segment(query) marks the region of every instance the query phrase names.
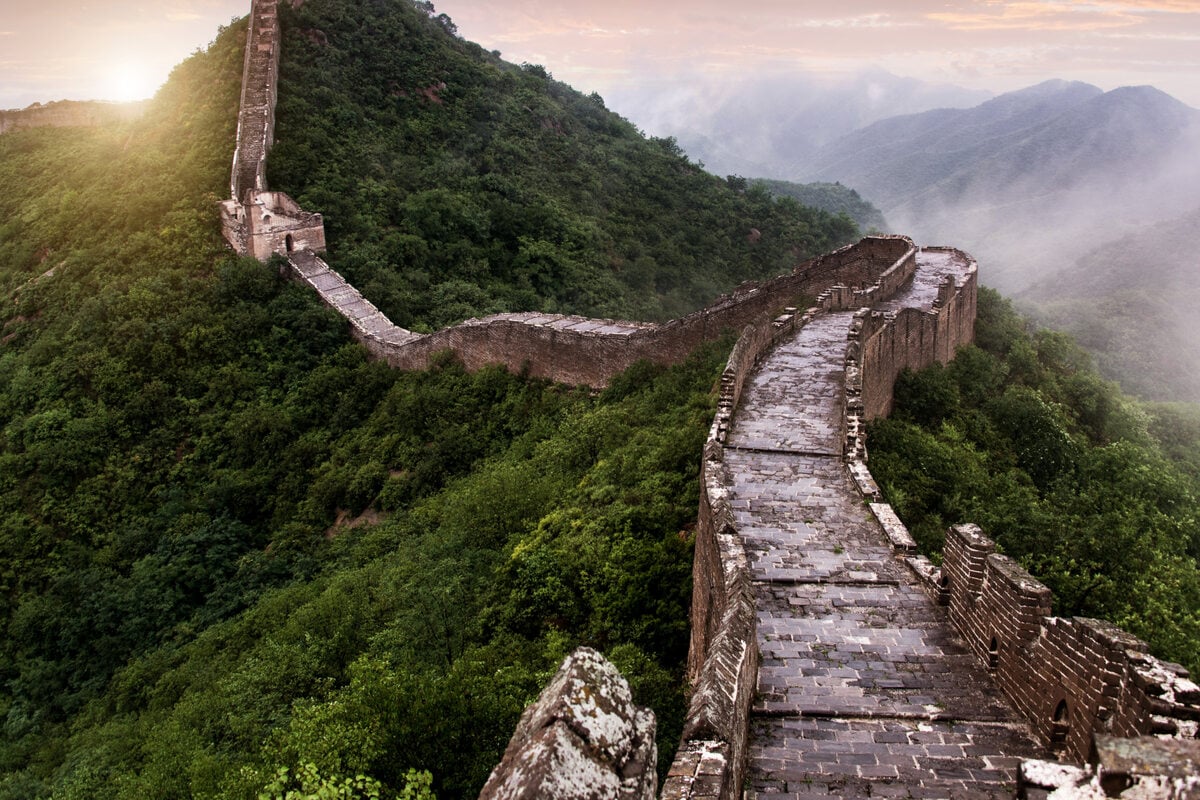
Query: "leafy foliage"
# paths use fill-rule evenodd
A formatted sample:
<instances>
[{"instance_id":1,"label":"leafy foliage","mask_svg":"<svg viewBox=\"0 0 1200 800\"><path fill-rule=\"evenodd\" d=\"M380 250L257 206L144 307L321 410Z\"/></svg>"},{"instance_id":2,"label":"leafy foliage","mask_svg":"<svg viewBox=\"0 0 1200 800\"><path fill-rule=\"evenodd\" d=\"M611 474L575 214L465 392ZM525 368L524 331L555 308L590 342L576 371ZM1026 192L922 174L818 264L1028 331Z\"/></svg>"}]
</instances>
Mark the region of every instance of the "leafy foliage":
<instances>
[{"instance_id":1,"label":"leafy foliage","mask_svg":"<svg viewBox=\"0 0 1200 800\"><path fill-rule=\"evenodd\" d=\"M604 649L659 718L660 752L669 753L679 735L698 464L723 348L709 348L671 371L639 364L599 396L489 369L470 375L448 360L423 373L401 374L367 361L341 321L307 290L279 279L277 265L232 257L219 240L216 198L225 191L236 116L244 21L180 66L142 120L109 128L25 130L0 137L0 291L5 292L0 341L0 694L0 798L105 798L474 795L505 746L519 716L567 652L583 642ZM455 276L421 302L465 309L496 284L472 278L468 263L442 249L495 227L494 209L472 194L429 186L403 196L403 224L420 224L430 267ZM546 297L571 294L562 241L533 237L521 247ZM513 225L601 225L594 218L550 194L506 207ZM616 117L596 111L602 125L617 126L631 153L711 187L668 143L641 144ZM583 101L535 71L495 66L550 104ZM398 14L451 53L474 52L444 32L447 24L404 8ZM647 231L671 229L678 206L658 199L638 207ZM368 214L362 228L340 228L348 260L367 252L376 223ZM313 208L336 210L337 175L305 182ZM647 286L675 284L656 261L642 261ZM624 173L612 179L612 194L633 196ZM596 241L567 254L589 264ZM752 201L709 188L734 206ZM593 180L581 165L572 180Z\"/></svg>"},{"instance_id":2,"label":"leafy foliage","mask_svg":"<svg viewBox=\"0 0 1200 800\"><path fill-rule=\"evenodd\" d=\"M738 282L783 273L800 258L830 250L854 238L856 227L848 220L789 201L776 202L762 189L739 192L687 161L673 139L645 139L631 124L606 109L599 95L586 96L555 80L539 65L512 65L455 36L448 19L420 4L313 0L296 9L283 8L284 38L276 144L269 161L270 184L288 191L307 208L322 211L331 243L330 262L399 325L421 331L491 312L536 310L606 317L664 320L696 310Z\"/></svg>"},{"instance_id":3,"label":"leafy foliage","mask_svg":"<svg viewBox=\"0 0 1200 800\"><path fill-rule=\"evenodd\" d=\"M1055 592L1058 613L1108 618L1147 641L1158 654L1200 669L1200 519L1195 512L1200 491L1200 415L1193 406L1141 406L1092 371L1087 357L1065 334L1031 330L995 292L981 288L976 345L962 349L950 365L902 375L896 387L896 409L892 418L871 423L871 470L926 553L939 554L946 525L973 521Z\"/></svg>"},{"instance_id":4,"label":"leafy foliage","mask_svg":"<svg viewBox=\"0 0 1200 800\"><path fill-rule=\"evenodd\" d=\"M801 184L787 181L770 179L755 179L752 183L762 185L775 196L790 197L803 205L823 210L833 214L844 214L863 230L885 231L887 224L881 212L855 190L836 182L821 182ZM730 180L738 180L733 175Z\"/></svg>"}]
</instances>

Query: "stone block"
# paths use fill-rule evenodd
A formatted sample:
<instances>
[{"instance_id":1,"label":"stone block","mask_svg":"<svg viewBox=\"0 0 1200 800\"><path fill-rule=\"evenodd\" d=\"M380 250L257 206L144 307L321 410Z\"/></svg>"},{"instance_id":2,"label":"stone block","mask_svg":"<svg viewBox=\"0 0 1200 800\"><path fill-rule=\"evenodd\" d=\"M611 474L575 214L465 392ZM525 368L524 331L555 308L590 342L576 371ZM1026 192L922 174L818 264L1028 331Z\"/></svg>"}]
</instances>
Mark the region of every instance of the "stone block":
<instances>
[{"instance_id":1,"label":"stone block","mask_svg":"<svg viewBox=\"0 0 1200 800\"><path fill-rule=\"evenodd\" d=\"M479 798L578 800L599 800L603 798L653 800L657 783L656 767L655 722L652 711L634 706L627 683L613 665L591 648L580 648L570 655L533 705L525 710L500 764L494 769Z\"/></svg>"}]
</instances>

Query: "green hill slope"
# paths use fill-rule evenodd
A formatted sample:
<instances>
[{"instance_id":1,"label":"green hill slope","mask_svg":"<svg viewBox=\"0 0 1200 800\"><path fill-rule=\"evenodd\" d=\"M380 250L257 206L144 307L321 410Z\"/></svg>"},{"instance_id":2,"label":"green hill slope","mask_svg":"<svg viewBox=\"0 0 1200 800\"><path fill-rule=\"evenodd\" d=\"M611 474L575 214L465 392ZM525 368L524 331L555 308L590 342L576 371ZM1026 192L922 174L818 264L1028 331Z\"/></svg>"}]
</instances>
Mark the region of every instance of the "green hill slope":
<instances>
[{"instance_id":1,"label":"green hill slope","mask_svg":"<svg viewBox=\"0 0 1200 800\"><path fill-rule=\"evenodd\" d=\"M739 192L687 161L673 140L646 140L632 125L606 109L598 95L586 96L551 78L541 66L515 66L453 35L451 23L409 3L356 3L349 0L311 0L296 10L282 9L284 36L276 146L269 159L269 181L324 215L330 242L330 261L400 326L424 330L490 312L533 310L659 321L692 311L743 280L782 273L800 257L821 253L852 239L857 232L846 220L790 202L775 202L762 190Z\"/></svg>"},{"instance_id":2,"label":"green hill slope","mask_svg":"<svg viewBox=\"0 0 1200 800\"><path fill-rule=\"evenodd\" d=\"M950 365L902 375L896 386L896 409L891 419L872 422L870 444L872 472L925 551L937 557L947 525L973 521L1055 592L1055 613L1107 619L1148 642L1156 655L1185 664L1191 671L1200 668L1200 518L1196 513L1200 489L1200 409L1196 406L1141 406L1091 370L1088 357L1066 334L1036 331L992 290L980 292L977 345L962 349Z\"/></svg>"},{"instance_id":3,"label":"green hill slope","mask_svg":"<svg viewBox=\"0 0 1200 800\"><path fill-rule=\"evenodd\" d=\"M761 184L774 195L782 197L790 197L803 205L823 210L833 214L844 214L854 221L862 230L886 231L888 226L881 212L872 204L860 196L858 192L839 183L811 183L803 184L780 180L762 179L754 179L753 184Z\"/></svg>"},{"instance_id":4,"label":"green hill slope","mask_svg":"<svg viewBox=\"0 0 1200 800\"><path fill-rule=\"evenodd\" d=\"M636 369L598 396L490 370L469 376L451 362L415 375L373 364L310 290L280 280L276 267L233 257L220 241L216 200L226 192L242 66L243 21L177 68L142 120L110 127L17 131L0 137L0 586L0 711L0 798L260 797L355 779L392 797L427 769L442 797L475 796L521 713L565 653L581 642L602 648L630 677L639 701L657 710L662 753L679 738L698 463L722 358L718 347L673 370ZM453 37L418 8L311 1L285 17L288 32L273 180L327 216L334 260L404 324L430 326L504 306L657 317L698 306L735 281L786 269L798 254L828 249L852 235L851 225L703 175L667 142L644 142L628 124L537 71L504 65Z\"/></svg>"}]
</instances>

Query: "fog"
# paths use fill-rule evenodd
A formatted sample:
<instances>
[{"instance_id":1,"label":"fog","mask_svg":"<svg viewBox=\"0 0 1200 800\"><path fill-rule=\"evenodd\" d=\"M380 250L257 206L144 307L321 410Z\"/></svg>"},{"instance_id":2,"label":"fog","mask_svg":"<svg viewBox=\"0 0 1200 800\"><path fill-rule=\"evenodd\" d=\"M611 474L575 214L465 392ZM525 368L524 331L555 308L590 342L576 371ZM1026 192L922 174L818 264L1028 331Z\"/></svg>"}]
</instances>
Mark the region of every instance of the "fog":
<instances>
[{"instance_id":1,"label":"fog","mask_svg":"<svg viewBox=\"0 0 1200 800\"><path fill-rule=\"evenodd\" d=\"M850 132L886 117L944 107L966 108L990 98L991 93L900 77L873 67L856 73L790 74L769 73L725 78L701 71L673 78L669 84L640 86L614 90L605 98L607 106L631 120L651 136L674 136L687 153L715 174L793 180L802 172L817 149Z\"/></svg>"},{"instance_id":2,"label":"fog","mask_svg":"<svg viewBox=\"0 0 1200 800\"><path fill-rule=\"evenodd\" d=\"M1012 176L1008 182L998 183L987 173L976 175L971 182L915 195L909 200L881 208L894 231L906 233L925 243L948 243L969 250L984 264L983 281L1008 294L1018 294L1054 272L1073 266L1076 261L1106 242L1113 242L1159 222L1181 217L1200 204L1200 128L1172 151L1124 167L1103 165L1097 170L1060 176L1050 183L1042 173Z\"/></svg>"},{"instance_id":3,"label":"fog","mask_svg":"<svg viewBox=\"0 0 1200 800\"><path fill-rule=\"evenodd\" d=\"M1200 401L1200 250L1191 241L1200 231L1200 112L1146 86L1106 93L1085 84L1052 82L997 100L978 113L955 111L888 119L933 108L979 106L980 95L872 71L844 77L775 77L740 83L697 82L663 93L629 93L608 98L609 105L655 136L675 136L683 148L711 172L807 182L840 180L881 209L892 232L908 234L922 244L949 244L971 252L979 261L981 282L1004 292L1045 323L1069 330L1096 353L1098 366L1130 391L1147 398Z\"/></svg>"}]
</instances>

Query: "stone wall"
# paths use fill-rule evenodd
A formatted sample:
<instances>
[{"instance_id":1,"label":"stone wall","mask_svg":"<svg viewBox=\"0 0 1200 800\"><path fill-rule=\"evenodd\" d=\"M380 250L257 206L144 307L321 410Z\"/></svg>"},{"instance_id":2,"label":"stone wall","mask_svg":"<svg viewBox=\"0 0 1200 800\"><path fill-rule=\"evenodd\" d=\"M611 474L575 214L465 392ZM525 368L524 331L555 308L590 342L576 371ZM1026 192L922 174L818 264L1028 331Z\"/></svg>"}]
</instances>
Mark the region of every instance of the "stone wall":
<instances>
[{"instance_id":1,"label":"stone wall","mask_svg":"<svg viewBox=\"0 0 1200 800\"><path fill-rule=\"evenodd\" d=\"M750 715L760 660L757 645L757 622L747 558L736 529L728 499L729 477L722 459L726 437L745 382L756 364L775 342L820 312L814 310L799 318L791 308L786 315L774 320L764 317L744 329L723 371L717 412L712 424L701 465L701 490L694 554L691 630L688 671L693 687L682 740L663 788L662 798L730 797L739 793L745 767Z\"/></svg>"},{"instance_id":2,"label":"stone wall","mask_svg":"<svg viewBox=\"0 0 1200 800\"><path fill-rule=\"evenodd\" d=\"M691 630L688 670L693 689L682 739L662 792L663 799L739 797L745 771L750 718L760 662L757 644L757 622L748 563L728 501L729 477L723 461L723 448L746 381L772 346L818 316L829 311L851 309L892 294L914 275L916 250L908 239L864 240L864 246L839 250L836 259L817 259L800 267L815 290L819 274L831 276L816 296L816 305L801 314L791 307L778 317L762 316L743 329L722 374L717 409L702 460L701 491L694 554Z\"/></svg>"},{"instance_id":3,"label":"stone wall","mask_svg":"<svg viewBox=\"0 0 1200 800\"><path fill-rule=\"evenodd\" d=\"M277 0L253 0L248 27L236 144L231 172L230 199L221 203L222 233L236 252L266 261L275 253L290 254L304 251L321 252L326 248L321 214L307 212L283 192L268 191L265 171L267 155L273 143L281 32L277 12Z\"/></svg>"},{"instance_id":4,"label":"stone wall","mask_svg":"<svg viewBox=\"0 0 1200 800\"><path fill-rule=\"evenodd\" d=\"M1181 734L1194 739L1200 719L1200 687L1188 679L1186 669L1150 656L1146 644L1109 623L1087 618L1061 618L1051 616L1051 592L1012 560L995 552L995 544L974 525L959 525L948 530L939 585L948 598L951 620L972 650L989 665L1001 687L1037 733L1060 756L1079 763L1089 759L1095 735L1133 737L1148 734Z\"/></svg>"},{"instance_id":5,"label":"stone wall","mask_svg":"<svg viewBox=\"0 0 1200 800\"><path fill-rule=\"evenodd\" d=\"M236 142L231 177L231 197L238 202L245 202L247 192L266 189L265 172L266 157L273 142L280 44L281 36L277 12L277 0L252 0L245 53Z\"/></svg>"},{"instance_id":6,"label":"stone wall","mask_svg":"<svg viewBox=\"0 0 1200 800\"><path fill-rule=\"evenodd\" d=\"M98 101L76 101L63 100L46 103L35 103L23 109L0 110L0 134L11 131L42 127L93 127L138 118L144 113L148 101L113 103Z\"/></svg>"},{"instance_id":7,"label":"stone wall","mask_svg":"<svg viewBox=\"0 0 1200 800\"><path fill-rule=\"evenodd\" d=\"M894 313L874 312L864 320L861 348L863 414L866 420L889 416L892 408L894 381L905 368L917 370L938 362L945 364L953 358L958 347L973 341L977 291L977 268L973 261L964 285L958 287L952 278L947 277L938 290L938 296L931 311L909 308Z\"/></svg>"},{"instance_id":8,"label":"stone wall","mask_svg":"<svg viewBox=\"0 0 1200 800\"><path fill-rule=\"evenodd\" d=\"M948 363L957 347L973 338L977 272L973 267L962 285L941 284L931 311L907 309L894 313L861 312L857 364L847 364L847 457L855 481L897 550L936 601L949 607L950 620L970 647L995 675L998 684L1044 742L1065 758L1081 763L1090 757L1095 734L1130 737L1153 733L1195 735L1200 715L1200 687L1188 680L1185 669L1150 657L1145 644L1109 623L1089 619L1052 617L1050 591L1009 558L995 553L995 544L974 525L957 526L948 532L940 570L916 553L912 539L889 505L879 502L879 491L866 467L866 449L862 431L862 420L889 414L895 378L904 367L919 369L936 361Z\"/></svg>"},{"instance_id":9,"label":"stone wall","mask_svg":"<svg viewBox=\"0 0 1200 800\"><path fill-rule=\"evenodd\" d=\"M492 364L563 383L603 387L614 376L641 359L663 364L680 363L700 344L721 337L727 330L740 330L756 319L776 314L799 297L819 295L825 308L856 307L880 291L882 285L903 284L915 267L915 248L907 237L870 237L799 265L792 273L761 283L747 283L697 312L661 325L536 313L501 314L465 322L422 337L393 325L382 316L368 330L355 323L354 334L374 356L397 368L411 370L424 369L440 351L452 351L470 371ZM322 262L322 269L335 277L329 290L313 284L326 303L355 320L343 303L345 282ZM306 272L311 254L298 253L291 258L296 276Z\"/></svg>"}]
</instances>

